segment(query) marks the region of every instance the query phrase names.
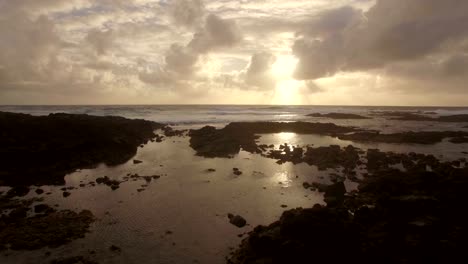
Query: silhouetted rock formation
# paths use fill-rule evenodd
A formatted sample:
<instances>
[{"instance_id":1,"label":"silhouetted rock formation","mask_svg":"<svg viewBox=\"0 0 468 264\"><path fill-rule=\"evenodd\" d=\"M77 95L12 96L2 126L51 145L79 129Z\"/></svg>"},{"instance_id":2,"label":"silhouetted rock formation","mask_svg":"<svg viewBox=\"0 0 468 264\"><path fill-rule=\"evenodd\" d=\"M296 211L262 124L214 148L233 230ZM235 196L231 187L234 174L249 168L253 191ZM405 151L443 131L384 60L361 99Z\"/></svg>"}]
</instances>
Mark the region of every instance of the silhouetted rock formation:
<instances>
[{"instance_id":1,"label":"silhouetted rock formation","mask_svg":"<svg viewBox=\"0 0 468 264\"><path fill-rule=\"evenodd\" d=\"M253 153L261 153L262 151L254 141L259 137L257 134L261 134L287 132L292 132L300 134L309 134L332 135L357 131L358 129L351 127L338 126L331 123L318 123L296 122L287 123L277 122L235 122L229 124L221 130L214 127L206 126L198 130L189 130L190 141L190 145L197 153L197 155L205 157L229 157L238 153L241 148L246 151Z\"/></svg>"},{"instance_id":2,"label":"silhouetted rock formation","mask_svg":"<svg viewBox=\"0 0 468 264\"><path fill-rule=\"evenodd\" d=\"M460 161L440 162L433 156L413 153L405 154L385 153L374 149L367 153L369 174L360 182L358 190L343 196L344 188L343 183L336 183L330 186L318 186L319 191L325 192L326 206L317 205L307 209L298 208L284 212L279 220L267 226L257 226L242 242L240 246L227 261L232 264L269 263L308 263L313 262L336 263L340 262L363 263L465 263L468 259L465 252L468 233L468 217L463 209L468 201L466 190L468 186L468 168L460 166ZM404 165L405 171L393 169L389 166L400 162ZM310 184L304 182L304 188L312 188Z\"/></svg>"},{"instance_id":3,"label":"silhouetted rock formation","mask_svg":"<svg viewBox=\"0 0 468 264\"><path fill-rule=\"evenodd\" d=\"M347 140L365 142L371 142L394 143L405 143L428 144L432 144L440 142L446 138L456 138L468 136L468 132L458 131L424 131L416 132L408 131L410 132L405 132L386 134L382 134L378 132L358 132L350 134L343 135L339 135L338 138L343 140ZM461 143L459 142L452 142L455 143Z\"/></svg>"},{"instance_id":4,"label":"silhouetted rock formation","mask_svg":"<svg viewBox=\"0 0 468 264\"><path fill-rule=\"evenodd\" d=\"M0 112L0 153L2 157L2 165L0 169L0 185L60 184L64 184L63 176L77 169L92 167L100 163L104 163L108 165L116 165L127 161L136 154L137 147L155 136L153 130L164 127L160 124L143 120L132 120L119 117L101 117L85 115L59 114L53 114L39 117L23 114Z\"/></svg>"},{"instance_id":5,"label":"silhouetted rock formation","mask_svg":"<svg viewBox=\"0 0 468 264\"><path fill-rule=\"evenodd\" d=\"M338 119L371 119L368 117L364 116L355 114L343 113L329 113L325 114L317 113L311 113L313 114L309 114L306 116L323 118Z\"/></svg>"},{"instance_id":6,"label":"silhouetted rock formation","mask_svg":"<svg viewBox=\"0 0 468 264\"><path fill-rule=\"evenodd\" d=\"M445 122L468 122L468 114L450 115L436 117L432 117L425 115L421 114L421 112L407 112L389 111L387 112L373 112L374 115L382 116L387 117L391 120L414 121L422 121ZM434 113L429 111L429 114L436 114ZM428 114L427 112L423 114Z\"/></svg>"}]
</instances>

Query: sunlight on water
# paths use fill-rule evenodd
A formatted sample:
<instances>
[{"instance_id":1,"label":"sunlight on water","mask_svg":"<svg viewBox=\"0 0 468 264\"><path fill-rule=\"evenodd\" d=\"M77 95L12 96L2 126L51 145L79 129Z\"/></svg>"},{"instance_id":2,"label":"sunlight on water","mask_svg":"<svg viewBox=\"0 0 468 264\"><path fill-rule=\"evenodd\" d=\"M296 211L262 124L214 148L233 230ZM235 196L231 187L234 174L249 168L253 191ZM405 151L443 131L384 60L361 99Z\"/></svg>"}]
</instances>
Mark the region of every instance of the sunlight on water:
<instances>
[{"instance_id":1,"label":"sunlight on water","mask_svg":"<svg viewBox=\"0 0 468 264\"><path fill-rule=\"evenodd\" d=\"M297 135L296 133L288 132L281 132L283 133L279 133L275 134L278 139L279 142L288 143L288 144L292 144L293 140L294 142Z\"/></svg>"}]
</instances>

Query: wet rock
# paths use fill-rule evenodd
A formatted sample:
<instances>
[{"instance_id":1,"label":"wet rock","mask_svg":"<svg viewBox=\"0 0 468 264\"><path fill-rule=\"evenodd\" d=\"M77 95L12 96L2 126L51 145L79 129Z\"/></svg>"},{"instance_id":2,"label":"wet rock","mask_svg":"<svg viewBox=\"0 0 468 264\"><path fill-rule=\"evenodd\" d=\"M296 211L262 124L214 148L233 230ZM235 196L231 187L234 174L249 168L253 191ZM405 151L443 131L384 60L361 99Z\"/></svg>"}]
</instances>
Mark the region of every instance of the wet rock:
<instances>
[{"instance_id":1,"label":"wet rock","mask_svg":"<svg viewBox=\"0 0 468 264\"><path fill-rule=\"evenodd\" d=\"M309 114L306 116L315 117L325 118L336 119L369 119L369 117L366 117L361 115L345 113L330 113L326 114L316 113L311 113L313 114Z\"/></svg>"},{"instance_id":2,"label":"wet rock","mask_svg":"<svg viewBox=\"0 0 468 264\"><path fill-rule=\"evenodd\" d=\"M177 136L179 137L183 136L186 131L187 133L187 130L175 130L172 128L168 126L167 126L163 128L164 134L167 137L173 137Z\"/></svg>"},{"instance_id":3,"label":"wet rock","mask_svg":"<svg viewBox=\"0 0 468 264\"><path fill-rule=\"evenodd\" d=\"M343 204L345 197L346 190L345 186L343 182L338 182L326 187L324 196L324 200L327 204L329 206L338 206Z\"/></svg>"},{"instance_id":4,"label":"wet rock","mask_svg":"<svg viewBox=\"0 0 468 264\"><path fill-rule=\"evenodd\" d=\"M80 256L75 256L66 258L59 259L55 259L50 262L50 264L97 264L99 263L94 261L84 258L86 257Z\"/></svg>"},{"instance_id":5,"label":"wet rock","mask_svg":"<svg viewBox=\"0 0 468 264\"><path fill-rule=\"evenodd\" d=\"M56 210L52 208L46 204L39 204L34 206L34 212L37 213L50 213L55 211Z\"/></svg>"},{"instance_id":6,"label":"wet rock","mask_svg":"<svg viewBox=\"0 0 468 264\"><path fill-rule=\"evenodd\" d=\"M210 168L205 171L209 172L216 172L216 170L212 168Z\"/></svg>"},{"instance_id":7,"label":"wet rock","mask_svg":"<svg viewBox=\"0 0 468 264\"><path fill-rule=\"evenodd\" d=\"M65 198L71 195L71 193L66 191L65 190L62 194L64 198L65 196Z\"/></svg>"},{"instance_id":8,"label":"wet rock","mask_svg":"<svg viewBox=\"0 0 468 264\"><path fill-rule=\"evenodd\" d=\"M289 122L290 123L262 122L235 122L229 124L221 130L211 126L207 126L197 130L189 130L190 142L190 146L196 151L197 155L205 157L231 157L239 152L241 148L246 151L252 153L261 153L262 149L258 147L255 141L258 137L257 134L262 134L286 132L291 132L305 134L315 134L328 135L340 133L346 133L356 131L356 128L336 126L335 124L327 123Z\"/></svg>"},{"instance_id":9,"label":"wet rock","mask_svg":"<svg viewBox=\"0 0 468 264\"><path fill-rule=\"evenodd\" d=\"M152 178L153 180L152 176L143 176L144 180L149 183L150 181L151 183Z\"/></svg>"},{"instance_id":10,"label":"wet rock","mask_svg":"<svg viewBox=\"0 0 468 264\"><path fill-rule=\"evenodd\" d=\"M452 143L457 144L468 143L468 136L464 136L466 137L459 137L451 138L449 141Z\"/></svg>"},{"instance_id":11,"label":"wet rock","mask_svg":"<svg viewBox=\"0 0 468 264\"><path fill-rule=\"evenodd\" d=\"M281 207L283 208L287 208L289 206L282 204Z\"/></svg>"},{"instance_id":12,"label":"wet rock","mask_svg":"<svg viewBox=\"0 0 468 264\"><path fill-rule=\"evenodd\" d=\"M456 131L425 131L415 132L409 131L411 132L404 132L388 134L382 134L378 132L358 132L350 134L343 135L339 135L338 138L344 140L348 140L362 142L371 142L394 143L404 143L427 144L434 144L440 142L446 138L459 138L468 136L468 132Z\"/></svg>"},{"instance_id":13,"label":"wet rock","mask_svg":"<svg viewBox=\"0 0 468 264\"><path fill-rule=\"evenodd\" d=\"M19 208L15 208L9 213L8 217L11 219L27 218L27 214L30 209L25 207L17 207Z\"/></svg>"},{"instance_id":14,"label":"wet rock","mask_svg":"<svg viewBox=\"0 0 468 264\"><path fill-rule=\"evenodd\" d=\"M23 114L0 112L0 124L2 135L1 143L3 156L1 181L10 186L27 185L65 185L64 176L80 168L91 168L101 163L112 165L121 164L131 159L136 153L137 147L153 137L155 129L163 127L163 125L143 120L132 120L119 117L102 117L85 115L63 114L51 114L47 116L34 116Z\"/></svg>"},{"instance_id":15,"label":"wet rock","mask_svg":"<svg viewBox=\"0 0 468 264\"><path fill-rule=\"evenodd\" d=\"M29 192L30 191L29 187L23 186L18 186L11 188L6 194L6 196L11 198L12 197L21 197L26 196Z\"/></svg>"},{"instance_id":16,"label":"wet rock","mask_svg":"<svg viewBox=\"0 0 468 264\"><path fill-rule=\"evenodd\" d=\"M242 170L241 172L238 168L233 168L233 174L238 176L242 174Z\"/></svg>"},{"instance_id":17,"label":"wet rock","mask_svg":"<svg viewBox=\"0 0 468 264\"><path fill-rule=\"evenodd\" d=\"M39 215L32 217L18 219L14 221L4 221L5 228L0 229L0 251L3 246L9 245L10 249L15 250L33 250L45 247L57 247L65 244L75 239L82 238L88 230L90 224L94 221L94 217L90 211L85 210L79 213L67 210L52 212L45 215Z\"/></svg>"},{"instance_id":18,"label":"wet rock","mask_svg":"<svg viewBox=\"0 0 468 264\"><path fill-rule=\"evenodd\" d=\"M133 160L133 164L139 164L143 162L140 160L135 160L137 159Z\"/></svg>"},{"instance_id":19,"label":"wet rock","mask_svg":"<svg viewBox=\"0 0 468 264\"><path fill-rule=\"evenodd\" d=\"M103 176L105 177L100 177L96 179L96 183L101 184L107 185L108 186L113 190L114 190L118 189L121 182L120 182L116 180L112 180L107 176Z\"/></svg>"},{"instance_id":20,"label":"wet rock","mask_svg":"<svg viewBox=\"0 0 468 264\"><path fill-rule=\"evenodd\" d=\"M39 188L40 189L37 189L35 190L36 194L40 195L41 194L45 192L43 190Z\"/></svg>"},{"instance_id":21,"label":"wet rock","mask_svg":"<svg viewBox=\"0 0 468 264\"><path fill-rule=\"evenodd\" d=\"M242 216L238 215L228 214L229 222L233 225L238 226L236 227L240 228L244 227L247 223L247 222Z\"/></svg>"}]
</instances>

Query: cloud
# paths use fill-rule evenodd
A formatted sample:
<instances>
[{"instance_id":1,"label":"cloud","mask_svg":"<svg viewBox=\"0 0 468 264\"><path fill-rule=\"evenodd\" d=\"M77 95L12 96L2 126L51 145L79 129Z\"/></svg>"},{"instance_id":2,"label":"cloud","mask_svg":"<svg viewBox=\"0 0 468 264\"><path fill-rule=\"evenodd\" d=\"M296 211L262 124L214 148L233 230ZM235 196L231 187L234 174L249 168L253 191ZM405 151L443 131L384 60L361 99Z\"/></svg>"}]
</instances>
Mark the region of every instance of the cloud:
<instances>
[{"instance_id":1,"label":"cloud","mask_svg":"<svg viewBox=\"0 0 468 264\"><path fill-rule=\"evenodd\" d=\"M411 1L399 0L378 0L375 5L366 12L350 7L346 7L324 12L311 22L307 28L300 31L298 37L293 46L294 53L300 60L296 75L297 79L313 79L330 76L342 71L357 71L383 68L394 63L424 59L429 56L436 56L446 52L444 45L456 43L464 40L468 32L468 27L464 26L468 24L468 2L455 0L440 1L434 0L415 0Z\"/></svg>"},{"instance_id":2,"label":"cloud","mask_svg":"<svg viewBox=\"0 0 468 264\"><path fill-rule=\"evenodd\" d=\"M61 67L58 55L60 50L65 44L56 33L54 24L45 16L41 16L34 20L30 19L26 16L7 15L2 18L0 25L0 36L3 38L0 41L0 76L2 76L2 86L11 85L15 83L21 83L29 82L33 83L42 82L49 80L53 80L57 73L61 71Z\"/></svg>"},{"instance_id":3,"label":"cloud","mask_svg":"<svg viewBox=\"0 0 468 264\"><path fill-rule=\"evenodd\" d=\"M194 34L192 41L187 46L194 51L200 53L205 53L217 49L227 47L231 47L239 43L242 39L241 33L235 21L223 19L213 14L209 14L206 19L205 24L202 30Z\"/></svg>"},{"instance_id":4,"label":"cloud","mask_svg":"<svg viewBox=\"0 0 468 264\"><path fill-rule=\"evenodd\" d=\"M252 55L251 60L246 72L245 77L245 83L251 86L254 86L258 88L266 89L270 89L274 88L275 84L275 80L271 73L271 67L276 62L276 58L273 54L266 52L260 52Z\"/></svg>"},{"instance_id":5,"label":"cloud","mask_svg":"<svg viewBox=\"0 0 468 264\"><path fill-rule=\"evenodd\" d=\"M206 17L204 26L198 32L194 34L192 39L185 47L175 42L165 54L165 63L162 69L159 69L153 73L147 72L140 74L140 80L147 83L158 84L162 82L175 84L182 80L188 80L199 77L195 75L199 69L196 65L200 62L200 57L212 51L219 50L223 48L229 48L239 43L241 39L241 34L235 22L231 20L226 20L212 14Z\"/></svg>"},{"instance_id":6,"label":"cloud","mask_svg":"<svg viewBox=\"0 0 468 264\"><path fill-rule=\"evenodd\" d=\"M182 26L189 27L189 28L198 26L201 22L205 14L205 8L202 0L172 0L169 5L172 18L176 25Z\"/></svg>"},{"instance_id":7,"label":"cloud","mask_svg":"<svg viewBox=\"0 0 468 264\"><path fill-rule=\"evenodd\" d=\"M97 55L105 55L109 49L113 48L115 37L114 32L111 30L104 31L96 30L91 30L87 35L85 39L93 48L95 51Z\"/></svg>"}]
</instances>

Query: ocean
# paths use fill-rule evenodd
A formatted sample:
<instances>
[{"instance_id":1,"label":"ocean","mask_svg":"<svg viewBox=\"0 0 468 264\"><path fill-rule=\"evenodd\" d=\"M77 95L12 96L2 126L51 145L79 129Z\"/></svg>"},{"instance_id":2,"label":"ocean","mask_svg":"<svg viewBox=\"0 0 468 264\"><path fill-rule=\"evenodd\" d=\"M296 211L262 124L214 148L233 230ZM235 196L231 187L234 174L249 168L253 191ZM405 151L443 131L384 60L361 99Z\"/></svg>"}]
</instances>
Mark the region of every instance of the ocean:
<instances>
[{"instance_id":1,"label":"ocean","mask_svg":"<svg viewBox=\"0 0 468 264\"><path fill-rule=\"evenodd\" d=\"M106 116L110 115L131 118L144 119L179 126L187 126L210 125L221 126L231 122L248 121L275 121L279 122L298 121L315 121L316 118L307 117L306 115L312 113L349 113L367 115L375 111L391 111L430 112L435 116L445 115L468 114L468 107L400 107L378 106L308 106L254 105L88 105L65 106L59 105L54 105L42 106L38 105L32 106L21 105L15 106L0 106L0 111L20 113L25 113L33 115L47 115L53 113L90 114L88 115Z\"/></svg>"}]
</instances>

